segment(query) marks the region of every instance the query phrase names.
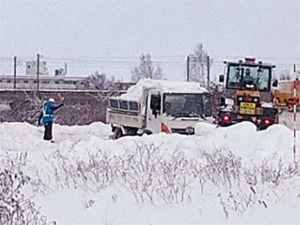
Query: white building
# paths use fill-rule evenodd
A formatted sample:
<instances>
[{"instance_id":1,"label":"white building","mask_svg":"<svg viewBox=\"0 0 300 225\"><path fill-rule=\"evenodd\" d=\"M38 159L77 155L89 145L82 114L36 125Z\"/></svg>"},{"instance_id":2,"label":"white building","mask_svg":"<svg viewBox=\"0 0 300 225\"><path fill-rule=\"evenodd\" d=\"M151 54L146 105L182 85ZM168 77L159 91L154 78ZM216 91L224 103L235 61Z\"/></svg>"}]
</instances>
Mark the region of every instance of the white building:
<instances>
[{"instance_id":1,"label":"white building","mask_svg":"<svg viewBox=\"0 0 300 225\"><path fill-rule=\"evenodd\" d=\"M0 89L18 89L35 90L39 89L40 90L46 89L63 90L82 90L87 88L84 85L84 79L86 79L86 77L66 77L54 76L44 75L37 77L37 75L18 75L15 77L12 75L0 75Z\"/></svg>"},{"instance_id":2,"label":"white building","mask_svg":"<svg viewBox=\"0 0 300 225\"><path fill-rule=\"evenodd\" d=\"M26 75L36 75L37 73L37 62L35 61L27 61L26 64ZM46 65L46 62L45 61L41 61L39 64L39 75L49 75L48 69Z\"/></svg>"}]
</instances>

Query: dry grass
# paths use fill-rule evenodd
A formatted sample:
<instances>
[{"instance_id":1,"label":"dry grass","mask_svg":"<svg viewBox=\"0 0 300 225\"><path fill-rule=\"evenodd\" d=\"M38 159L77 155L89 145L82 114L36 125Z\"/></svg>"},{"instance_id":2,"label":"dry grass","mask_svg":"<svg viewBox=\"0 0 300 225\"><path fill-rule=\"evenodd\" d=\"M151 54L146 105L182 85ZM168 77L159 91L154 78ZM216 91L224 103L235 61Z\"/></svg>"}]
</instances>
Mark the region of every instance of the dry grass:
<instances>
[{"instance_id":1,"label":"dry grass","mask_svg":"<svg viewBox=\"0 0 300 225\"><path fill-rule=\"evenodd\" d=\"M26 165L26 155L21 154L14 158L6 158L2 160L3 169L0 174L0 212L1 224L19 224L14 221L23 221L23 224L51 224L55 223L46 223L45 217L41 216L39 210L34 208L34 204L22 195L22 186L31 184L33 191L45 193L58 188L75 188L94 192L98 192L114 184L122 185L134 196L137 202L149 202L153 204L179 204L183 202L190 201L205 195L207 191L213 188L220 193L214 198L218 198L226 218L233 212L243 213L250 207L257 204L265 208L269 206L264 194L272 192L280 200L285 196L286 192L280 188L283 183L293 180L299 183L300 177L299 164L295 164L284 167L280 160L276 167L267 161L263 161L260 166L243 167L241 159L227 150L216 150L210 153L203 151L201 158L189 159L184 152L178 149L170 155L160 147L152 145L137 145L132 149L125 149L123 155L119 156L108 154L101 150L96 153L87 152L88 157L84 159L75 158L71 150L63 153L57 150L45 157L45 162L52 173L40 175L38 168L31 168L36 172L33 179L22 173ZM86 208L93 207L94 199L82 203ZM117 201L117 196L112 196L112 200ZM47 186L45 183L52 184Z\"/></svg>"}]
</instances>

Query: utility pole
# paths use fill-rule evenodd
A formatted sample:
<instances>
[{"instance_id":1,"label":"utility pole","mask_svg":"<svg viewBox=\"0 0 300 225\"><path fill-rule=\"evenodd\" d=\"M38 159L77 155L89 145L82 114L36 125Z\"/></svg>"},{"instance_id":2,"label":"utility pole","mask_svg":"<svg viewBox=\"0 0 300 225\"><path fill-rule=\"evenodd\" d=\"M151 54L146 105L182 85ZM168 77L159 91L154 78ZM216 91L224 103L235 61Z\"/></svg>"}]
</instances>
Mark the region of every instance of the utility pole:
<instances>
[{"instance_id":1,"label":"utility pole","mask_svg":"<svg viewBox=\"0 0 300 225\"><path fill-rule=\"evenodd\" d=\"M16 89L16 68L17 64L16 66L17 61L17 57L14 57L14 89Z\"/></svg>"},{"instance_id":2,"label":"utility pole","mask_svg":"<svg viewBox=\"0 0 300 225\"><path fill-rule=\"evenodd\" d=\"M189 67L190 62L190 58L191 57L187 56L187 81L189 81L189 69L190 65Z\"/></svg>"},{"instance_id":3,"label":"utility pole","mask_svg":"<svg viewBox=\"0 0 300 225\"><path fill-rule=\"evenodd\" d=\"M210 93L210 58L211 57L207 56L207 89Z\"/></svg>"},{"instance_id":4,"label":"utility pole","mask_svg":"<svg viewBox=\"0 0 300 225\"><path fill-rule=\"evenodd\" d=\"M41 55L37 54L37 92L39 92L39 70L40 56Z\"/></svg>"},{"instance_id":5,"label":"utility pole","mask_svg":"<svg viewBox=\"0 0 300 225\"><path fill-rule=\"evenodd\" d=\"M152 79L152 73L151 66L148 67L149 75L150 79Z\"/></svg>"}]
</instances>

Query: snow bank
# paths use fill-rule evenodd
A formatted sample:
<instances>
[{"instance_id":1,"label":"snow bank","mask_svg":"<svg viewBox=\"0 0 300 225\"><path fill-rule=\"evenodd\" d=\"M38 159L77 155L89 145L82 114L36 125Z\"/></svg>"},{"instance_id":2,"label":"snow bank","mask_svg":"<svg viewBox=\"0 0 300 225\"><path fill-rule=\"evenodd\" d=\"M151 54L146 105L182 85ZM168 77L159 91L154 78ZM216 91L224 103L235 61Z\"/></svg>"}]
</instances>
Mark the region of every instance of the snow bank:
<instances>
[{"instance_id":1,"label":"snow bank","mask_svg":"<svg viewBox=\"0 0 300 225\"><path fill-rule=\"evenodd\" d=\"M196 127L197 135L191 136L163 133L138 137L126 137L116 140L109 140L110 126L98 122L87 126L76 126L72 127L55 125L54 130L55 143L50 143L42 140L43 128L23 123L0 123L0 158L21 158L20 155L27 154L27 158L22 161L22 172L30 177L30 184L23 194L31 199L39 209L41 215L45 215L49 221L54 221L58 224L173 224L282 224L286 222L295 225L300 218L299 211L300 178L288 169L293 159L292 145L294 140L292 131L281 125L275 125L264 131L256 131L256 127L251 122L244 122L225 128L217 128L211 125L199 123ZM299 141L296 148L300 148ZM282 168L278 163L282 161ZM17 164L10 164L17 168Z\"/></svg>"},{"instance_id":2,"label":"snow bank","mask_svg":"<svg viewBox=\"0 0 300 225\"><path fill-rule=\"evenodd\" d=\"M32 125L28 123L19 123L21 122L8 123L0 123L0 150L3 149L13 151L35 151L45 147L48 143L43 140L44 127L37 127ZM73 143L78 141L82 139L88 139L93 136L99 137L102 140L108 139L111 134L111 127L101 122L96 122L89 125L81 126L61 126L57 124L53 124L53 138L56 143L64 142L64 141Z\"/></svg>"},{"instance_id":3,"label":"snow bank","mask_svg":"<svg viewBox=\"0 0 300 225\"><path fill-rule=\"evenodd\" d=\"M200 122L196 124L195 125L195 135L199 136L203 136L207 135L211 133L216 130L216 125L211 124L204 122Z\"/></svg>"},{"instance_id":4,"label":"snow bank","mask_svg":"<svg viewBox=\"0 0 300 225\"><path fill-rule=\"evenodd\" d=\"M199 123L196 127L196 135L193 139L193 141L185 139L173 140L174 143L180 142L177 145L184 145L185 141L190 141L191 149L201 151L211 152L222 149L231 152L241 158L244 165L256 165L261 164L264 160L268 160L270 163L277 164L279 159L281 159L283 164L286 166L293 162L293 132L282 124L274 125L263 131L257 131L255 125L250 122L243 122L227 127L220 127L216 128L212 125L207 125L202 129L203 124ZM300 149L300 131L297 131L297 149Z\"/></svg>"}]
</instances>

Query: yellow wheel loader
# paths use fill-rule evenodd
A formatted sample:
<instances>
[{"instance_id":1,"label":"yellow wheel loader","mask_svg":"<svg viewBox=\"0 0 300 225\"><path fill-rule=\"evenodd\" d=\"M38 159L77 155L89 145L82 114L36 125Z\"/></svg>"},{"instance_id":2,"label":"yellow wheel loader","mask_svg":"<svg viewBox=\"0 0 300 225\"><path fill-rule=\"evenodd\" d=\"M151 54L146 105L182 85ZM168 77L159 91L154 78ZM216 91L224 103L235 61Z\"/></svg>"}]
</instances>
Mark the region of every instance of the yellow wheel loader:
<instances>
[{"instance_id":1,"label":"yellow wheel loader","mask_svg":"<svg viewBox=\"0 0 300 225\"><path fill-rule=\"evenodd\" d=\"M273 124L278 123L278 108L273 104L272 87L276 87L278 85L278 81L272 78L275 65L264 63L260 61L256 63L254 58L245 58L245 60L240 60L237 62L224 62L226 65L225 69L226 73L219 76L219 82L223 82L223 95L220 99L220 103L218 109L218 114L216 119L219 126L227 126L244 121L248 121L252 122L257 126L258 130L266 129L268 127Z\"/></svg>"}]
</instances>

